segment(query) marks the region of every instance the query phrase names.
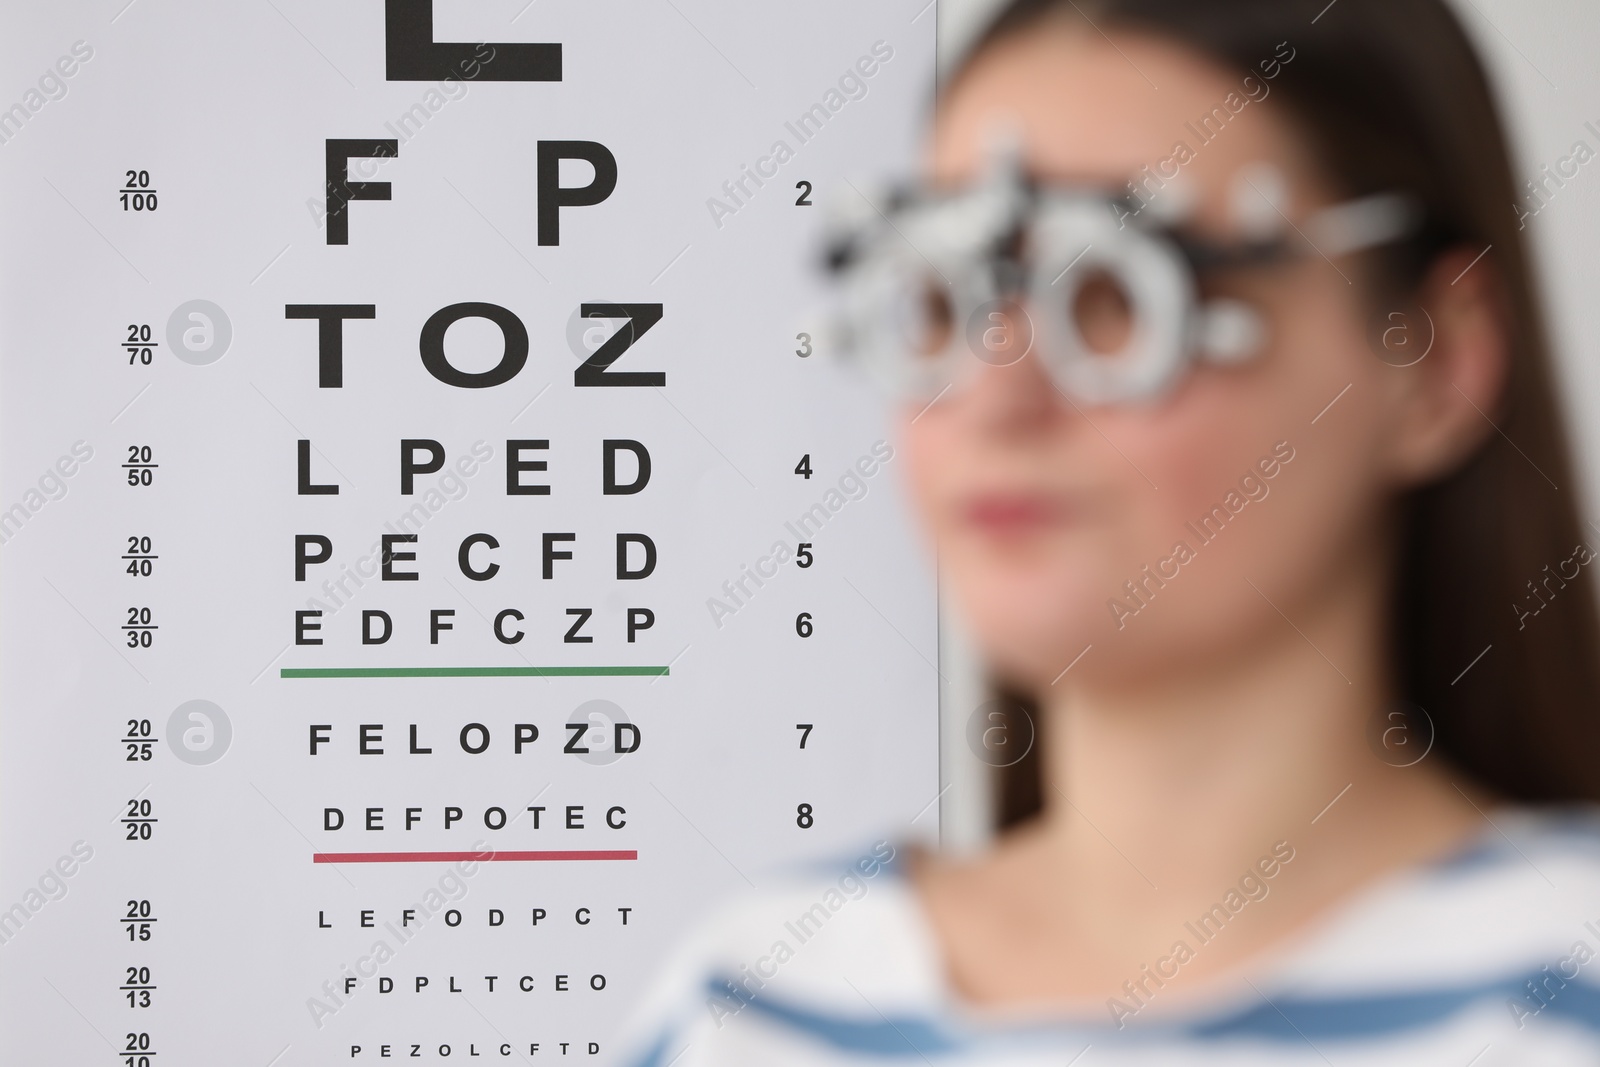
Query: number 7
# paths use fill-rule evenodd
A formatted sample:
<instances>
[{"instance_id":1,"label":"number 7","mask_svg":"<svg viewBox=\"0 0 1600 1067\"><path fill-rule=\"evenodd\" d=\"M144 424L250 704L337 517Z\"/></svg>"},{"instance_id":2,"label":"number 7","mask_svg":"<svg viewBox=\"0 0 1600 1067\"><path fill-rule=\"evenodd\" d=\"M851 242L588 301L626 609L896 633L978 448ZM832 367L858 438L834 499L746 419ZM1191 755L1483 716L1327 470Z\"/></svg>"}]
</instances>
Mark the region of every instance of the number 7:
<instances>
[{"instance_id":1,"label":"number 7","mask_svg":"<svg viewBox=\"0 0 1600 1067\"><path fill-rule=\"evenodd\" d=\"M813 724L796 724L795 728L802 731L802 735L799 746L801 749L805 749L807 740L813 728Z\"/></svg>"}]
</instances>

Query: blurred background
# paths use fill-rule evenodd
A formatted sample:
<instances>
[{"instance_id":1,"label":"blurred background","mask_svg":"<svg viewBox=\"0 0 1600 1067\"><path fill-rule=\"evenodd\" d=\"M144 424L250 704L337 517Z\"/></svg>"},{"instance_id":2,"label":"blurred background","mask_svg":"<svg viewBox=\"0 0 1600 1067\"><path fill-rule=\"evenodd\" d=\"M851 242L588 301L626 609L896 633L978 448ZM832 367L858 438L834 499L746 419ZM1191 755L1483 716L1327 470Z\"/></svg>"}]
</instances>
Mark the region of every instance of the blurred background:
<instances>
[{"instance_id":1,"label":"blurred background","mask_svg":"<svg viewBox=\"0 0 1600 1067\"><path fill-rule=\"evenodd\" d=\"M1514 174L1525 197L1506 211L1526 214L1524 234L1532 248L1554 348L1562 373L1567 417L1577 449L1581 484L1570 488L1580 495L1586 524L1600 522L1600 359L1595 358L1600 330L1600 61L1600 4L1592 0L1450 0L1486 63L1499 100L1514 156ZM967 852L987 839L991 817L987 767L974 758L965 740L969 716L987 698L980 669L953 618L941 621L941 672L951 681L941 702L942 766L941 834L947 847ZM939 0L939 60L941 76L954 68L962 53L1003 0ZM1544 183L1543 203L1527 191L1529 183ZM1315 10L1320 0L1284 0Z\"/></svg>"}]
</instances>

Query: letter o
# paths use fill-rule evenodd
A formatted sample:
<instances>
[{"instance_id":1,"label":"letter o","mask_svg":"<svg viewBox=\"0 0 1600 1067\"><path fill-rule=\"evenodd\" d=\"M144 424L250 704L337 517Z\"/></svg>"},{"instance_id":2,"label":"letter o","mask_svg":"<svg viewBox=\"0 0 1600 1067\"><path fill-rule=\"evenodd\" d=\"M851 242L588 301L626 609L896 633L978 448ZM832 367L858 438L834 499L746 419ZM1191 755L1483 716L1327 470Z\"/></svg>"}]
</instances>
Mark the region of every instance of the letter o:
<instances>
[{"instance_id":1,"label":"letter o","mask_svg":"<svg viewBox=\"0 0 1600 1067\"><path fill-rule=\"evenodd\" d=\"M506 824L507 818L505 810L499 806L495 806L487 809L484 814L484 822L487 828L494 830L502 829ZM492 821L492 817L498 812L498 822Z\"/></svg>"},{"instance_id":2,"label":"letter o","mask_svg":"<svg viewBox=\"0 0 1600 1067\"><path fill-rule=\"evenodd\" d=\"M450 909L445 912L444 917L446 925L451 927L455 927L459 926L462 920L460 911L456 909Z\"/></svg>"},{"instance_id":3,"label":"letter o","mask_svg":"<svg viewBox=\"0 0 1600 1067\"><path fill-rule=\"evenodd\" d=\"M591 976L589 983L592 990L597 991L601 991L605 989L606 985L606 980L604 975L600 974L596 974Z\"/></svg>"},{"instance_id":4,"label":"letter o","mask_svg":"<svg viewBox=\"0 0 1600 1067\"><path fill-rule=\"evenodd\" d=\"M464 302L447 306L434 313L423 326L418 343L424 367L440 382L462 388L485 388L499 385L511 380L525 365L529 350L529 338L524 324L508 309L487 302ZM450 364L444 350L444 339L450 326L463 318L487 318L501 329L505 348L499 363L488 371L476 373L463 372Z\"/></svg>"},{"instance_id":5,"label":"letter o","mask_svg":"<svg viewBox=\"0 0 1600 1067\"><path fill-rule=\"evenodd\" d=\"M470 723L462 728L459 739L461 748L469 754L480 754L486 750L490 741L490 736L486 726L480 723ZM473 731L478 731L481 741L475 748L468 742L468 735Z\"/></svg>"}]
</instances>

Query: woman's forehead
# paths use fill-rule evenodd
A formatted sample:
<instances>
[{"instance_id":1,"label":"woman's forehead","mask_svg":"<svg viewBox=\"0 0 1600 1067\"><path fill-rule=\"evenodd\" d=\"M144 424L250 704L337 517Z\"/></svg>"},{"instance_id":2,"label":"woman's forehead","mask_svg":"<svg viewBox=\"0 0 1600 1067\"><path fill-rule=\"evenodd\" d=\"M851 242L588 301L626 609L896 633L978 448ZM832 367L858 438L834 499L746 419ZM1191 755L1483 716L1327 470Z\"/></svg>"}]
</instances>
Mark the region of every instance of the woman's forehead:
<instances>
[{"instance_id":1,"label":"woman's forehead","mask_svg":"<svg viewBox=\"0 0 1600 1067\"><path fill-rule=\"evenodd\" d=\"M1167 175L1180 168L1198 189L1223 186L1240 167L1253 162L1274 162L1289 173L1299 170L1296 150L1277 109L1262 106L1272 92L1272 81L1232 70L1178 43L1151 36L1117 32L1108 37L1062 18L993 43L973 61L942 98L930 154L930 170L940 183L966 181L980 174L1000 143L1019 146L1027 169L1045 180L1118 187L1147 168Z\"/></svg>"}]
</instances>

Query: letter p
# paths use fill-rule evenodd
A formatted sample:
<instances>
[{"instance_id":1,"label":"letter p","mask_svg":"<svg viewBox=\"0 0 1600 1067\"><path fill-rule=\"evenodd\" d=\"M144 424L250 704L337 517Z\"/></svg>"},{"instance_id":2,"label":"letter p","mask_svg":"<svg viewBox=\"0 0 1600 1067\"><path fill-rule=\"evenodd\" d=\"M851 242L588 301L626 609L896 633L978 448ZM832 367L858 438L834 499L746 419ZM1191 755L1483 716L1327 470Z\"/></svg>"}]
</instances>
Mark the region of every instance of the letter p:
<instances>
[{"instance_id":1,"label":"letter p","mask_svg":"<svg viewBox=\"0 0 1600 1067\"><path fill-rule=\"evenodd\" d=\"M563 207L590 206L599 204L610 196L616 186L617 168L614 156L603 144L590 141L539 141L537 147L537 242L540 246L559 245L559 210ZM562 187L559 180L560 164L562 159L577 159L590 163L595 174L586 186Z\"/></svg>"}]
</instances>

